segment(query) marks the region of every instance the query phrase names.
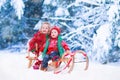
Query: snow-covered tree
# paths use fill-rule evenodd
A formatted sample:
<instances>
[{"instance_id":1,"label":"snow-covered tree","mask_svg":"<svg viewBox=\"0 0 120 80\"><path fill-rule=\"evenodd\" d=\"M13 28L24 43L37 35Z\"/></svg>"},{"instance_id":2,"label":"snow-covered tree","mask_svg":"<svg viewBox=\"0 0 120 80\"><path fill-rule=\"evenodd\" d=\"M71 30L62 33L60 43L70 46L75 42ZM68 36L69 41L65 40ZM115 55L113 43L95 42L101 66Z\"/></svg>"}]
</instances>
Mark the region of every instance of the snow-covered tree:
<instances>
[{"instance_id":1,"label":"snow-covered tree","mask_svg":"<svg viewBox=\"0 0 120 80\"><path fill-rule=\"evenodd\" d=\"M2 9L6 9L9 8L5 5L9 4L10 5L14 8L16 15L17 17L18 15L18 19L22 19L21 18L24 13L24 8L25 6L23 0L0 0L0 11L1 13Z\"/></svg>"},{"instance_id":2,"label":"snow-covered tree","mask_svg":"<svg viewBox=\"0 0 120 80\"><path fill-rule=\"evenodd\" d=\"M0 48L6 47L12 44L13 45L18 43L25 44L28 39L31 38L36 31L38 25L41 25L41 22L46 21L48 21L53 25L59 26L61 29L63 38L69 45L72 51L79 49L81 49L85 51L88 55L91 60L95 60L100 62L103 63L119 61L120 59L120 26L119 22L120 22L119 16L120 12L120 0L0 0L0 19L1 17L0 24L0 33L1 37L0 42Z\"/></svg>"},{"instance_id":3,"label":"snow-covered tree","mask_svg":"<svg viewBox=\"0 0 120 80\"><path fill-rule=\"evenodd\" d=\"M112 44L114 44L113 39L115 39L117 35L115 37L115 31L119 32L115 24L115 23L119 17L119 5L119 1L109 0L74 0L70 2L68 1L66 1L62 3L58 1L53 1L54 4L53 5L51 0L48 2L45 0L46 2L43 6L44 13L42 18L47 18L53 25L57 25L62 28L62 33L63 37L69 44L72 50L81 49L85 50L88 54L91 59L99 61L102 63L110 62L110 58L112 57L116 58L115 56L116 54L113 56L114 50L113 48L116 47ZM119 43L119 40L114 41L118 43ZM119 57L117 57L117 60L119 60ZM68 5L63 5L66 4ZM114 22L113 20L114 18ZM112 49L112 53L111 51Z\"/></svg>"}]
</instances>

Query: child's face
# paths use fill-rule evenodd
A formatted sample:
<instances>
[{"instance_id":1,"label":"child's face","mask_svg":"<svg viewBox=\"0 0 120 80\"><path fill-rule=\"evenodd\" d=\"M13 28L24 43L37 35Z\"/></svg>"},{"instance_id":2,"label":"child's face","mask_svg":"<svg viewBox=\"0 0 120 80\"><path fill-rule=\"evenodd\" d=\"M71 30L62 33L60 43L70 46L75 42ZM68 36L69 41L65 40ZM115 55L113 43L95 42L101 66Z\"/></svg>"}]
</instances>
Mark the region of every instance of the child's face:
<instances>
[{"instance_id":1,"label":"child's face","mask_svg":"<svg viewBox=\"0 0 120 80\"><path fill-rule=\"evenodd\" d=\"M49 25L47 24L43 24L41 28L41 32L44 34L48 34L49 30Z\"/></svg>"},{"instance_id":2,"label":"child's face","mask_svg":"<svg viewBox=\"0 0 120 80\"><path fill-rule=\"evenodd\" d=\"M58 31L54 29L51 31L51 37L53 38L57 38L58 36Z\"/></svg>"}]
</instances>

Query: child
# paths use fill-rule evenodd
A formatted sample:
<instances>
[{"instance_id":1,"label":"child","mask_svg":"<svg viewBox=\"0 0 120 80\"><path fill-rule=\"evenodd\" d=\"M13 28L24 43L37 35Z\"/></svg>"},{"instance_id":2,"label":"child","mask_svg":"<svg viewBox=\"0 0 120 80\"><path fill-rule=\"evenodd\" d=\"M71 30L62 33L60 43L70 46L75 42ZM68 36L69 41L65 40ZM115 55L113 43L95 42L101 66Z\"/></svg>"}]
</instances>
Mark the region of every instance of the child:
<instances>
[{"instance_id":1,"label":"child","mask_svg":"<svg viewBox=\"0 0 120 80\"><path fill-rule=\"evenodd\" d=\"M45 43L47 38L48 38L48 35L50 31L50 24L48 22L44 22L38 32L34 34L33 38L30 40L29 45L28 52L28 56L27 57L29 61L28 68L30 68L32 64L32 61L34 57L32 57L30 56L30 52L32 52L35 56L36 57L40 56L39 55L39 48ZM37 63L36 62L36 64L37 64Z\"/></svg>"},{"instance_id":2,"label":"child","mask_svg":"<svg viewBox=\"0 0 120 80\"><path fill-rule=\"evenodd\" d=\"M44 47L41 47L39 51L40 51L40 55L42 51L43 53L42 52L43 60L41 66L41 70L46 71L47 71L48 63L48 61L52 59L53 63L54 61L58 61L59 58L61 58L64 52L65 51L63 50L68 51L70 50L66 43L61 39L60 34L60 28L55 26L50 30L50 39L47 40L45 45L42 46Z\"/></svg>"}]
</instances>

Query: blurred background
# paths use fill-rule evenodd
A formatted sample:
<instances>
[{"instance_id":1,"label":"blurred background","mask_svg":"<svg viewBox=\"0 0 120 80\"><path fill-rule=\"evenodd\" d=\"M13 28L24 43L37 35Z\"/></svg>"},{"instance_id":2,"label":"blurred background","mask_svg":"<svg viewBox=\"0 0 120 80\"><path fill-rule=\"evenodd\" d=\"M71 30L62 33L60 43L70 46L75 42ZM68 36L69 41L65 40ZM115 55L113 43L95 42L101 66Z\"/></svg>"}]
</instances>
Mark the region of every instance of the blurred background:
<instances>
[{"instance_id":1,"label":"blurred background","mask_svg":"<svg viewBox=\"0 0 120 80\"><path fill-rule=\"evenodd\" d=\"M15 52L19 52L27 49L27 44L28 40L32 38L33 34L37 32L42 22L47 21L53 25L59 26L61 28L62 32L63 39L67 42L71 50L71 51L80 50L78 49L84 50L92 61L96 61L103 64L111 63L120 62L120 0L0 0L0 50L9 50Z\"/></svg>"}]
</instances>

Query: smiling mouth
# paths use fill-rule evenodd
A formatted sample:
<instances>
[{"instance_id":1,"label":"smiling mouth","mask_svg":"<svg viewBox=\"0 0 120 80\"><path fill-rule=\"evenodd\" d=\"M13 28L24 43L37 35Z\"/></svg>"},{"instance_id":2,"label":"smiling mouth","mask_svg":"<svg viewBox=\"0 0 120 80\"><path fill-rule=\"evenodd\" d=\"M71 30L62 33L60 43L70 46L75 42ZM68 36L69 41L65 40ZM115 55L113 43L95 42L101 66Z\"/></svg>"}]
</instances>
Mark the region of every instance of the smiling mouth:
<instances>
[{"instance_id":1,"label":"smiling mouth","mask_svg":"<svg viewBox=\"0 0 120 80\"><path fill-rule=\"evenodd\" d=\"M42 31L45 32L47 31Z\"/></svg>"},{"instance_id":2,"label":"smiling mouth","mask_svg":"<svg viewBox=\"0 0 120 80\"><path fill-rule=\"evenodd\" d=\"M56 35L51 35L54 36Z\"/></svg>"}]
</instances>

